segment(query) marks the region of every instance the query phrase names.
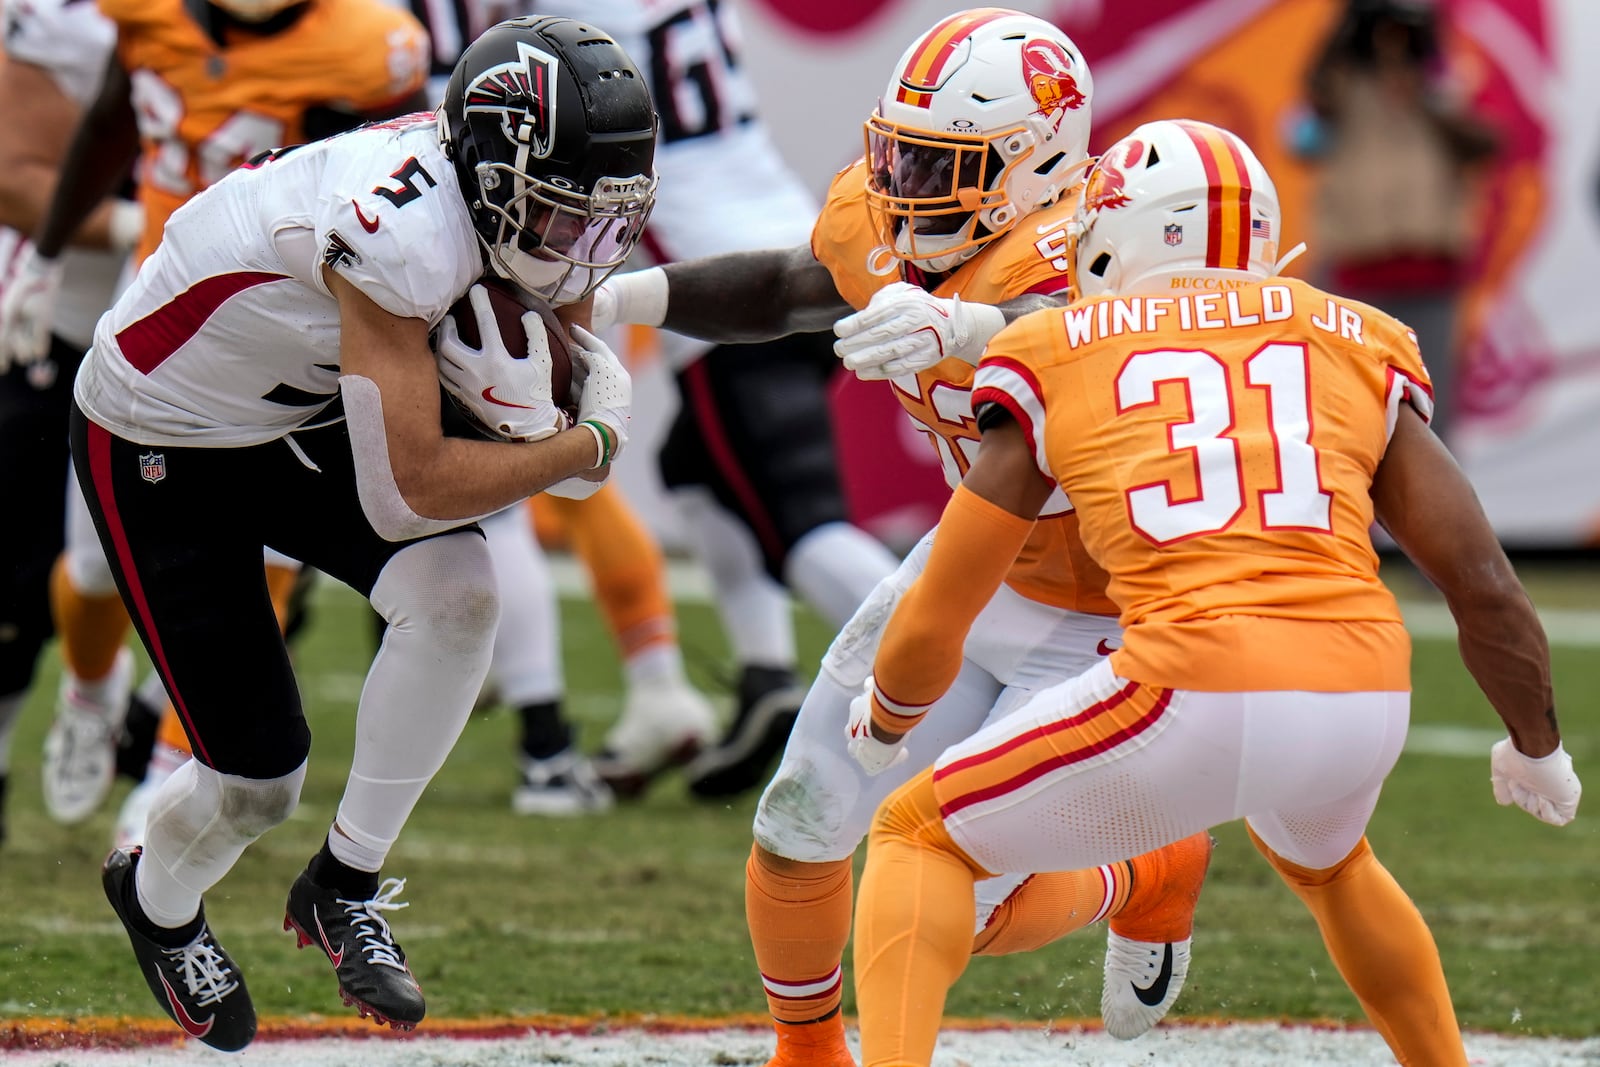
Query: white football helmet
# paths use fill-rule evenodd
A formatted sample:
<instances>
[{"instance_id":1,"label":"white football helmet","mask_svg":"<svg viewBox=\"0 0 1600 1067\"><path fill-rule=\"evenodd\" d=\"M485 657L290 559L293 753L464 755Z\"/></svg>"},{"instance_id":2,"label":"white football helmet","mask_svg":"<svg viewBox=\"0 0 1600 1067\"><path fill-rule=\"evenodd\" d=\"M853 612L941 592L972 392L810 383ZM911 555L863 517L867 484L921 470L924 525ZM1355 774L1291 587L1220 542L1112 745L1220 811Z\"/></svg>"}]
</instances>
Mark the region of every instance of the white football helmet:
<instances>
[{"instance_id":1,"label":"white football helmet","mask_svg":"<svg viewBox=\"0 0 1600 1067\"><path fill-rule=\"evenodd\" d=\"M902 56L877 108L866 123L867 203L882 240L895 256L933 273L948 272L1032 212L1062 196L1087 165L1092 80L1084 58L1066 33L1042 19L1005 8L974 8L951 15L920 36Z\"/></svg>"},{"instance_id":2,"label":"white football helmet","mask_svg":"<svg viewBox=\"0 0 1600 1067\"><path fill-rule=\"evenodd\" d=\"M1195 120L1163 120L1142 125L1101 154L1085 182L1073 227L1076 281L1080 295L1168 291L1199 287L1207 278L1265 278L1275 275L1281 216L1276 188L1261 162L1243 140L1227 130Z\"/></svg>"}]
</instances>

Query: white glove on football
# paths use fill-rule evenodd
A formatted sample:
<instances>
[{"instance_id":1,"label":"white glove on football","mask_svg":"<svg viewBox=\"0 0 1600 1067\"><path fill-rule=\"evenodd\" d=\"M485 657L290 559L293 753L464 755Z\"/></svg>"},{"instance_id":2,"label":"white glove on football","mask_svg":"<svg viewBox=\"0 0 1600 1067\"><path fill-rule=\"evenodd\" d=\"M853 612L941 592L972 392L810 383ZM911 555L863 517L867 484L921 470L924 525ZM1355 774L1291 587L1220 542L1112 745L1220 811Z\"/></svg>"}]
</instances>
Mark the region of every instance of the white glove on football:
<instances>
[{"instance_id":1,"label":"white glove on football","mask_svg":"<svg viewBox=\"0 0 1600 1067\"><path fill-rule=\"evenodd\" d=\"M14 364L32 364L48 356L51 342L51 326L57 296L63 280L63 264L58 260L41 258L30 244L17 260L4 281L4 291L0 298L0 373Z\"/></svg>"},{"instance_id":2,"label":"white glove on football","mask_svg":"<svg viewBox=\"0 0 1600 1067\"><path fill-rule=\"evenodd\" d=\"M569 327L573 342L571 350L573 385L579 396L577 421L580 426L588 423L600 446L598 467L614 461L627 443L632 399L631 377L618 358L602 339L580 326ZM600 428L609 432L609 441Z\"/></svg>"},{"instance_id":3,"label":"white glove on football","mask_svg":"<svg viewBox=\"0 0 1600 1067\"><path fill-rule=\"evenodd\" d=\"M959 297L939 298L912 284L898 281L876 292L865 309L836 321L834 329L838 339L833 347L845 366L863 380L881 380L924 370L950 357L976 365L989 339L1005 327L1004 313L994 305L962 302Z\"/></svg>"},{"instance_id":4,"label":"white glove on football","mask_svg":"<svg viewBox=\"0 0 1600 1067\"><path fill-rule=\"evenodd\" d=\"M1491 749L1491 782L1496 801L1504 807L1514 804L1545 823L1557 826L1567 825L1575 817L1581 794L1581 784L1573 769L1571 758L1559 744L1555 751L1542 758L1528 757L1516 749L1508 737L1496 743Z\"/></svg>"},{"instance_id":5,"label":"white glove on football","mask_svg":"<svg viewBox=\"0 0 1600 1067\"><path fill-rule=\"evenodd\" d=\"M892 744L886 744L872 735L871 724L873 679L869 676L865 682L864 691L852 699L847 729L847 752L870 776L876 776L910 757L904 743L904 737Z\"/></svg>"},{"instance_id":6,"label":"white glove on football","mask_svg":"<svg viewBox=\"0 0 1600 1067\"><path fill-rule=\"evenodd\" d=\"M473 348L462 341L450 315L440 322L436 346L439 375L444 387L466 411L491 430L510 441L529 442L549 437L569 425L569 420L551 396L552 361L546 329L537 311L526 311L521 320L528 339L526 358L514 358L504 345L486 288L474 284L468 293L478 328L481 348Z\"/></svg>"}]
</instances>

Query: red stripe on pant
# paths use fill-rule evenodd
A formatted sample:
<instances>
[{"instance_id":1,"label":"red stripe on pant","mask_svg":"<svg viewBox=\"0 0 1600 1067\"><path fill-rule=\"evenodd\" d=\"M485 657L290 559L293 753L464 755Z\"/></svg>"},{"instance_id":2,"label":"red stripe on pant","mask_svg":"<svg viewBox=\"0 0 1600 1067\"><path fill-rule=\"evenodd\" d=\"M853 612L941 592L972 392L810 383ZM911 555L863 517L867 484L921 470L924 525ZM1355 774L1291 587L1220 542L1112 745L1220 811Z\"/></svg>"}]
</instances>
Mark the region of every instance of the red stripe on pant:
<instances>
[{"instance_id":1,"label":"red stripe on pant","mask_svg":"<svg viewBox=\"0 0 1600 1067\"><path fill-rule=\"evenodd\" d=\"M709 372L705 362L702 358L688 366L682 373L684 388L701 432L702 439L714 464L741 505L746 519L769 559L783 559L784 546L775 524L762 504L759 496L743 470L728 438L710 387Z\"/></svg>"},{"instance_id":2,"label":"red stripe on pant","mask_svg":"<svg viewBox=\"0 0 1600 1067\"><path fill-rule=\"evenodd\" d=\"M185 726L196 754L204 764L211 766L211 760L187 710L186 705L170 670L160 635L155 627L146 595L132 556L115 497L111 463L111 433L91 420L86 420L91 479L112 543L117 562L127 585L130 609L139 621L149 643L149 650L175 707Z\"/></svg>"}]
</instances>

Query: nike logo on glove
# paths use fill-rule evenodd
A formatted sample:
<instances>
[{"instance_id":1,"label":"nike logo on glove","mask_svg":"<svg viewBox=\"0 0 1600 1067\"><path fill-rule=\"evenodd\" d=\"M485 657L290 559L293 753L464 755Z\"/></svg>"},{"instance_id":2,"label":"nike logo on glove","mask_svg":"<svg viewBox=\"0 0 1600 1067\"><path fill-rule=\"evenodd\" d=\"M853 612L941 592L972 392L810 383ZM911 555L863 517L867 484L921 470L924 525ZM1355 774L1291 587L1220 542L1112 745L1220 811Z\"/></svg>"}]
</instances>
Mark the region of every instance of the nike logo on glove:
<instances>
[{"instance_id":1,"label":"nike logo on glove","mask_svg":"<svg viewBox=\"0 0 1600 1067\"><path fill-rule=\"evenodd\" d=\"M337 953L331 946L321 923L320 917L314 906L313 913L318 933L325 951L335 969L341 965L344 954L344 947L342 943Z\"/></svg>"},{"instance_id":2,"label":"nike logo on glove","mask_svg":"<svg viewBox=\"0 0 1600 1067\"><path fill-rule=\"evenodd\" d=\"M1106 639L1101 638L1096 647L1097 654L1101 656L1108 656L1122 646L1118 645L1111 645Z\"/></svg>"},{"instance_id":3,"label":"nike logo on glove","mask_svg":"<svg viewBox=\"0 0 1600 1067\"><path fill-rule=\"evenodd\" d=\"M1136 984L1130 983L1138 1000L1147 1006L1154 1007L1160 1005L1167 994L1173 970L1173 949L1171 943L1167 943L1164 948L1164 954L1161 968L1155 980L1146 988L1141 988Z\"/></svg>"},{"instance_id":4,"label":"nike logo on glove","mask_svg":"<svg viewBox=\"0 0 1600 1067\"><path fill-rule=\"evenodd\" d=\"M166 976L158 970L157 975L165 992L167 1000L173 1012L175 1019L185 1032L196 1038L203 1038L213 1029L215 1018L215 1013L202 1022L196 1020L188 1014Z\"/></svg>"},{"instance_id":5,"label":"nike logo on glove","mask_svg":"<svg viewBox=\"0 0 1600 1067\"><path fill-rule=\"evenodd\" d=\"M488 402L496 405L527 410L535 410L534 406L520 404L503 400L492 395L495 386L485 387L481 394L482 398Z\"/></svg>"}]
</instances>

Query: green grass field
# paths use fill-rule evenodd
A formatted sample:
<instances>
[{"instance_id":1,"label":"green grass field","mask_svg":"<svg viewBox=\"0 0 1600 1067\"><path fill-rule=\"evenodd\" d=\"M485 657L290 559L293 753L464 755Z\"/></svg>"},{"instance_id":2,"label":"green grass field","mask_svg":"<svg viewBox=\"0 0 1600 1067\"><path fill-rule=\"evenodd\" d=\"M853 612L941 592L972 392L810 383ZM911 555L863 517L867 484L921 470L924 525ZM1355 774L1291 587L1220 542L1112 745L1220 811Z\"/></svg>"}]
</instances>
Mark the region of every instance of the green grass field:
<instances>
[{"instance_id":1,"label":"green grass field","mask_svg":"<svg viewBox=\"0 0 1600 1067\"><path fill-rule=\"evenodd\" d=\"M430 1018L475 1018L536 1013L720 1015L764 1010L742 916L743 873L754 796L720 807L696 802L675 779L661 782L642 803L581 821L534 821L509 814L514 724L506 713L477 715L412 819L385 873L407 876L410 908L394 917L397 931L429 996ZM1407 753L1391 779L1370 832L1374 847L1411 893L1435 930L1464 1026L1515 1034L1583 1036L1600 1032L1600 933L1594 920L1600 865L1600 820L1593 810L1560 831L1492 803L1486 754L1499 724L1460 666L1451 641L1433 638L1416 645L1414 724L1486 731L1467 757ZM0 1017L160 1014L134 969L123 932L102 898L97 874L124 783L100 816L78 827L59 827L43 815L38 797L37 761L55 687L52 661L14 741L8 840L0 854ZM207 900L208 915L247 976L262 1015L342 1014L327 964L280 929L286 887L320 843L342 787L352 742L353 708L369 649L364 604L329 583L318 597L314 627L299 647L300 672L315 739L303 804L293 819L258 842ZM1311 920L1233 826L1224 827L1197 918L1195 964L1176 1016L1360 1020L1359 1009L1327 959ZM1103 933L1097 928L1031 956L975 961L950 998L950 1016L1028 1019L1097 1018ZM609 642L590 605L568 601L563 611L571 709L592 747L619 709L618 675ZM1555 648L1557 690L1568 747L1593 784L1600 747L1600 655L1593 646ZM685 604L679 612L691 671L710 692L727 661L713 613L706 604ZM1556 576L1533 586L1541 606L1591 607L1600 601L1594 576ZM828 635L806 617L800 625L807 663L815 664Z\"/></svg>"}]
</instances>

